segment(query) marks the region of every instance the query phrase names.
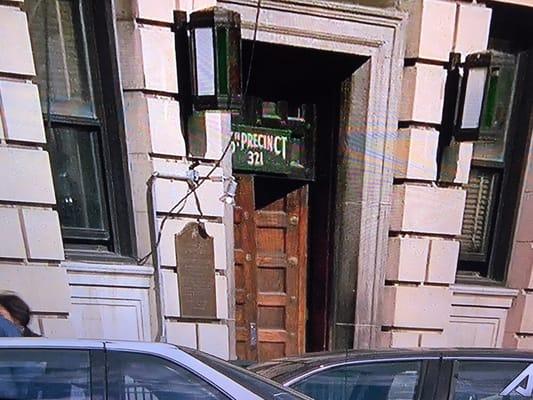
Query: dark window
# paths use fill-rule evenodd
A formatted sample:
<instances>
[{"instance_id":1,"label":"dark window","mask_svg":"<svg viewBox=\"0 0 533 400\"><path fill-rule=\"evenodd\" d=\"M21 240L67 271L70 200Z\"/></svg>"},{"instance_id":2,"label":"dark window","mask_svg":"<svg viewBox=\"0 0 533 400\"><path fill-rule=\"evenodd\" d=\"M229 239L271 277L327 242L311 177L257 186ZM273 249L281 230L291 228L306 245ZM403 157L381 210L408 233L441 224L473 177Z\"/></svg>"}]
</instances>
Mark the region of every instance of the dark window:
<instances>
[{"instance_id":1,"label":"dark window","mask_svg":"<svg viewBox=\"0 0 533 400\"><path fill-rule=\"evenodd\" d=\"M349 365L328 369L314 374L294 384L293 388L317 400L412 400L416 398L421 368L421 362L395 362L391 363L376 363Z\"/></svg>"},{"instance_id":2,"label":"dark window","mask_svg":"<svg viewBox=\"0 0 533 400\"><path fill-rule=\"evenodd\" d=\"M109 399L114 400L170 400L174 399L187 400L198 400L229 399L210 384L186 369L163 359L150 355L122 352L109 352L107 357L108 363L108 383Z\"/></svg>"},{"instance_id":3,"label":"dark window","mask_svg":"<svg viewBox=\"0 0 533 400\"><path fill-rule=\"evenodd\" d=\"M481 140L475 143L469 184L467 186L467 200L462 235L458 278L480 281L487 278L497 282L504 282L512 245L516 219L520 204L520 195L529 149L532 128L531 119L533 96L530 89L533 84L533 10L525 7L515 7L490 1L488 5L492 10L491 24L488 47L511 59L512 68L506 68L491 74L491 83L495 83L487 93L487 100L489 120L481 121L482 131ZM512 74L515 74L514 90L510 97L507 96L512 88ZM504 118L506 109L510 110L509 118Z\"/></svg>"},{"instance_id":4,"label":"dark window","mask_svg":"<svg viewBox=\"0 0 533 400\"><path fill-rule=\"evenodd\" d=\"M529 112L526 106L529 94L523 89L527 87L526 79L531 79L531 67L527 67L529 57L526 52L510 53L500 53L507 60L505 66L491 72L491 90L487 95L487 104L492 111L490 120L481 121L480 138L475 142L469 180L466 186L467 194L462 233L459 239L461 244L458 271L460 279L480 279L487 278L494 281L504 281L509 255L512 244L513 231L524 164L527 157L525 150L528 133L527 125L522 122Z\"/></svg>"},{"instance_id":5,"label":"dark window","mask_svg":"<svg viewBox=\"0 0 533 400\"><path fill-rule=\"evenodd\" d=\"M53 400L57 399L86 400L91 400L89 351L61 350L22 350L8 349L0 351L0 398L5 400L46 399Z\"/></svg>"},{"instance_id":6,"label":"dark window","mask_svg":"<svg viewBox=\"0 0 533 400\"><path fill-rule=\"evenodd\" d=\"M456 363L454 371L450 396L450 400L479 400L488 399L493 400L504 399L506 400L531 398L531 393L527 394L528 379L533 379L533 376L529 377L527 369L530 364L528 362L488 361L462 361Z\"/></svg>"},{"instance_id":7,"label":"dark window","mask_svg":"<svg viewBox=\"0 0 533 400\"><path fill-rule=\"evenodd\" d=\"M27 11L37 75L35 80L38 85L47 134L47 149L50 154L58 209L64 241L67 248L111 251L128 255L130 249L125 242L128 234L122 233L128 207L124 207L124 193L125 169L121 167L122 154L118 116L118 100L112 91L119 79L112 74L112 65L116 60L113 47L112 35L106 34L105 2L101 3L90 0L29 0L24 3Z\"/></svg>"}]
</instances>

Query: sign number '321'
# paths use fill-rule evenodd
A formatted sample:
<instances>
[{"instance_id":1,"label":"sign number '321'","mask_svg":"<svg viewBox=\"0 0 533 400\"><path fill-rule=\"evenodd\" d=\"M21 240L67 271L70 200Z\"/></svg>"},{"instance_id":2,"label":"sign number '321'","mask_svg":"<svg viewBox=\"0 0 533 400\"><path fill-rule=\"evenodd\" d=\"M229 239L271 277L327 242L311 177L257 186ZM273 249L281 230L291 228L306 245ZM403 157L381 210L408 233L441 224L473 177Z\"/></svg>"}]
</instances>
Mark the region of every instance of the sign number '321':
<instances>
[{"instance_id":1,"label":"sign number '321'","mask_svg":"<svg viewBox=\"0 0 533 400\"><path fill-rule=\"evenodd\" d=\"M248 151L247 154L247 164L251 166L263 166L264 164L264 157L263 152L255 151Z\"/></svg>"}]
</instances>

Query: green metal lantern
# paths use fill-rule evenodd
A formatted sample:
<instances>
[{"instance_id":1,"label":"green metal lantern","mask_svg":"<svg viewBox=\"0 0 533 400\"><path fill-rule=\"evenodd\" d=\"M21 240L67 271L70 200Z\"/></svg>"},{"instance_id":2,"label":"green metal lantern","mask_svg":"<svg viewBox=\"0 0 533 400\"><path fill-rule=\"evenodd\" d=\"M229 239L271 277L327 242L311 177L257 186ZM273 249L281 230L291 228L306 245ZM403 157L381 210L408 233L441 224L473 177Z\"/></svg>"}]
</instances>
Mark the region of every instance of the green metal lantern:
<instances>
[{"instance_id":1,"label":"green metal lantern","mask_svg":"<svg viewBox=\"0 0 533 400\"><path fill-rule=\"evenodd\" d=\"M188 24L189 34L189 47L191 64L192 92L193 103L195 110L240 110L242 98L241 43L240 14L220 7L212 7L192 13Z\"/></svg>"},{"instance_id":2,"label":"green metal lantern","mask_svg":"<svg viewBox=\"0 0 533 400\"><path fill-rule=\"evenodd\" d=\"M469 54L464 65L464 75L459 98L458 117L456 123L455 134L456 140L479 140L482 135L501 132L503 127L507 124L511 107L511 102L515 79L516 60L514 56L493 51Z\"/></svg>"}]
</instances>

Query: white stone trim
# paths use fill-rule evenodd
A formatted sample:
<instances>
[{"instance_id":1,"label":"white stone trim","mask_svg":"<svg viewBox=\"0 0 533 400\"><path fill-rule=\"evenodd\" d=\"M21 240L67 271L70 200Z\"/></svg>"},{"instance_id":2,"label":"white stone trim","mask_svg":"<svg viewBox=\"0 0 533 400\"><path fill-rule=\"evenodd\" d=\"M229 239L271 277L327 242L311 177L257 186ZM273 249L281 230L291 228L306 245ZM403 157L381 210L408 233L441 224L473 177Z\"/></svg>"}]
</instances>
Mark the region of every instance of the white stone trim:
<instances>
[{"instance_id":1,"label":"white stone trim","mask_svg":"<svg viewBox=\"0 0 533 400\"><path fill-rule=\"evenodd\" d=\"M107 264L99 263L95 264L91 263L72 261L65 261L60 264L70 272L77 272L100 273L117 274L140 275L153 275L153 267L141 266L130 264Z\"/></svg>"},{"instance_id":2,"label":"white stone trim","mask_svg":"<svg viewBox=\"0 0 533 400\"><path fill-rule=\"evenodd\" d=\"M151 340L150 309L150 298L153 285L153 267L128 264L112 264L80 262L68 260L61 263L61 267L66 270L68 283L70 287L71 307L70 319L73 325L75 336L85 338ZM127 327L123 325L135 322L134 326Z\"/></svg>"},{"instance_id":3,"label":"white stone trim","mask_svg":"<svg viewBox=\"0 0 533 400\"><path fill-rule=\"evenodd\" d=\"M460 284L456 284L449 286L453 294L452 301L452 305L457 306L488 307L509 309L512 305L512 301L518 296L520 290L503 287Z\"/></svg>"},{"instance_id":4,"label":"white stone trim","mask_svg":"<svg viewBox=\"0 0 533 400\"><path fill-rule=\"evenodd\" d=\"M495 286L469 285L465 284L455 284L450 286L450 287L454 293L458 293L476 295L489 295L498 296L515 297L519 294L519 290L505 287Z\"/></svg>"},{"instance_id":5,"label":"white stone trim","mask_svg":"<svg viewBox=\"0 0 533 400\"><path fill-rule=\"evenodd\" d=\"M452 305L448 325L444 331L447 346L472 347L502 347L509 310L512 306L515 299L519 294L518 290L504 287L460 284L455 284L450 286L452 297L451 301Z\"/></svg>"},{"instance_id":6,"label":"white stone trim","mask_svg":"<svg viewBox=\"0 0 533 400\"><path fill-rule=\"evenodd\" d=\"M145 289L131 288L80 286L71 286L71 310L70 319L73 325L75 334L78 338L109 339L151 340L149 292Z\"/></svg>"},{"instance_id":7,"label":"white stone trim","mask_svg":"<svg viewBox=\"0 0 533 400\"><path fill-rule=\"evenodd\" d=\"M151 285L151 281L154 269L152 267L132 265L114 264L103 264L101 263L95 264L71 261L61 262L61 266L67 270L68 279L70 286L97 286L150 289Z\"/></svg>"}]
</instances>

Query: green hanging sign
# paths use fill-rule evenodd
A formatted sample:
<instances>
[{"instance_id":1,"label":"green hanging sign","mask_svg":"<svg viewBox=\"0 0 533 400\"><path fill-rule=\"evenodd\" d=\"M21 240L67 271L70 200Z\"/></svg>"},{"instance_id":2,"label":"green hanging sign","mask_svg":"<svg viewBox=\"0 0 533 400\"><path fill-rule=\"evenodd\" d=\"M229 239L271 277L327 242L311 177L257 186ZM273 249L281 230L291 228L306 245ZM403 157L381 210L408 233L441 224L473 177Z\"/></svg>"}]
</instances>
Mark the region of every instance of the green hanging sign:
<instances>
[{"instance_id":1,"label":"green hanging sign","mask_svg":"<svg viewBox=\"0 0 533 400\"><path fill-rule=\"evenodd\" d=\"M306 174L306 168L304 164L304 146L303 139L291 137L291 130L256 127L241 125L233 125L234 134L233 151L233 167L235 170L270 173L288 175L305 178Z\"/></svg>"},{"instance_id":2,"label":"green hanging sign","mask_svg":"<svg viewBox=\"0 0 533 400\"><path fill-rule=\"evenodd\" d=\"M314 151L313 141L315 132L314 125L301 118L296 118L279 116L272 111L268 115L266 105L271 103L261 103L262 115L246 120L242 118L233 122L232 127L234 140L232 144L233 158L233 169L237 171L259 174L275 175L304 180L314 180L314 175L313 155ZM250 120L256 123L251 125Z\"/></svg>"}]
</instances>

